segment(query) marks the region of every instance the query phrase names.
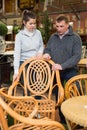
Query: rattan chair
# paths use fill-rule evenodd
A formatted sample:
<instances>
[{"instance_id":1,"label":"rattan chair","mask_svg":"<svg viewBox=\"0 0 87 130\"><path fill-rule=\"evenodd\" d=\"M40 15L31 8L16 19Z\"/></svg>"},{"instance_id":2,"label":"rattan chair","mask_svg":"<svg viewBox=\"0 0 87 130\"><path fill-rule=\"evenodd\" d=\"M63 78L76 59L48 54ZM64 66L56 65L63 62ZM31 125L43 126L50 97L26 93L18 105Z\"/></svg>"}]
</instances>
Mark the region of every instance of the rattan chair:
<instances>
[{"instance_id":1,"label":"rattan chair","mask_svg":"<svg viewBox=\"0 0 87 130\"><path fill-rule=\"evenodd\" d=\"M38 102L35 100L36 99L30 96L9 96L9 95L5 93L4 88L1 88L0 91L0 96L7 104L10 108L12 107L13 108L14 106L14 111L18 113L21 113L21 115L32 118L35 118L35 115L37 115L38 107ZM17 122L15 121L14 121L15 123ZM5 114L6 116L6 113Z\"/></svg>"},{"instance_id":2,"label":"rattan chair","mask_svg":"<svg viewBox=\"0 0 87 130\"><path fill-rule=\"evenodd\" d=\"M47 60L47 61L44 59L38 59L32 58L27 60L26 60L21 66L19 70L19 79L18 79L12 83L8 90L8 95L11 95L16 96L17 94L18 88L19 88L23 89L22 94L23 96L23 92L26 97L26 95L31 96L30 95L36 98L37 98L38 102L39 105L38 112L40 115L40 117L49 117L51 119L55 120L55 108L62 103L62 102L64 98L64 90L62 85L60 79L59 71L52 71L52 65L55 63L51 60ZM58 100L56 101L54 96L53 91L55 88L56 86L58 89ZM40 97L40 99L39 101L38 97ZM54 84L54 80L56 81ZM29 95L28 94L29 92Z\"/></svg>"},{"instance_id":3,"label":"rattan chair","mask_svg":"<svg viewBox=\"0 0 87 130\"><path fill-rule=\"evenodd\" d=\"M65 100L67 100L68 99L76 96L87 95L87 74L82 74L75 76L71 78L71 79L66 82L65 87ZM74 121L74 123L66 119L66 120L69 130L72 130L73 128L73 130L79 127L78 126ZM64 112L64 110L62 109L63 114Z\"/></svg>"},{"instance_id":4,"label":"rattan chair","mask_svg":"<svg viewBox=\"0 0 87 130\"><path fill-rule=\"evenodd\" d=\"M81 74L73 77L69 80L67 82L65 85L65 97L66 99L70 98L74 96L74 97L77 96L83 95L87 95L87 74Z\"/></svg>"},{"instance_id":5,"label":"rattan chair","mask_svg":"<svg viewBox=\"0 0 87 130\"><path fill-rule=\"evenodd\" d=\"M9 96L5 94L3 95L1 91L0 100L0 130L65 130L65 129L62 124L59 123L55 121L49 120L48 118L42 119L32 119L36 113L38 108L38 103L34 98L25 96L23 97L19 97ZM13 118L15 120L13 121L17 121L15 122L14 122L12 126L8 127L9 118L7 117L10 117L10 122ZM30 107L32 111L30 113ZM35 103L35 108L34 106ZM32 105L32 109L31 107Z\"/></svg>"}]
</instances>

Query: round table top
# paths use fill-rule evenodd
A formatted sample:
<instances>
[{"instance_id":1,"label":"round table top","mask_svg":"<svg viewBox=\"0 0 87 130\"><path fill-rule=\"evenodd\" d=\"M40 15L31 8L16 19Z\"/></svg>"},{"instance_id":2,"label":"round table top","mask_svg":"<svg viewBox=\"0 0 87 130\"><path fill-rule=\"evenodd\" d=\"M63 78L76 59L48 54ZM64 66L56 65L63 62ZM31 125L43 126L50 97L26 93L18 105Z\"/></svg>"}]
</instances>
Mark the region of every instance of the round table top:
<instances>
[{"instance_id":1,"label":"round table top","mask_svg":"<svg viewBox=\"0 0 87 130\"><path fill-rule=\"evenodd\" d=\"M73 97L68 99L62 103L61 107L61 111L62 111L66 119L67 119L73 122L74 123L75 123L82 126L87 127L87 96L76 96L78 97Z\"/></svg>"}]
</instances>

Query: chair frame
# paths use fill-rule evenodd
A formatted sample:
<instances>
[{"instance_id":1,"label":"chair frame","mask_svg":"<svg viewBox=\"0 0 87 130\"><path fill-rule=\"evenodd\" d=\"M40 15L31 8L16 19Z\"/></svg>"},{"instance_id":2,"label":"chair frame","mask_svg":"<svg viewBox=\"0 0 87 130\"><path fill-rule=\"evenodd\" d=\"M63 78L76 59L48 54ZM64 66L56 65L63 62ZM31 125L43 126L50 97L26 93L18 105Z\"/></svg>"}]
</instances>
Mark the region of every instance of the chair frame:
<instances>
[{"instance_id":1,"label":"chair frame","mask_svg":"<svg viewBox=\"0 0 87 130\"><path fill-rule=\"evenodd\" d=\"M61 124L58 122L47 119L49 118L39 119L33 119L31 118L36 114L37 110L35 112L35 108L37 108L38 103L34 98L30 97L23 96L25 97L19 97L9 96L5 94L2 96L0 96L0 117L1 129L6 130L14 130L12 129L19 130L24 130L22 129L26 128L26 130L44 130L42 129L47 130L49 129L50 130L53 128L55 130L65 130L65 129L62 124ZM20 103L21 98L22 98L22 102L23 101L27 99L35 101L36 104L34 110L33 109L32 114L33 116L30 116L30 114L27 118L25 115L21 115L21 113L18 113L18 112L14 110L14 104L11 108L10 104L9 106L8 103L6 100L3 100L7 98L7 97L11 100L14 102L16 100L18 100ZM8 124L6 119L5 118L5 111L14 118L20 122L17 122L17 124L15 124L12 126L8 127ZM5 95L6 97L4 97Z\"/></svg>"},{"instance_id":2,"label":"chair frame","mask_svg":"<svg viewBox=\"0 0 87 130\"><path fill-rule=\"evenodd\" d=\"M42 114L43 112L45 117L46 116L54 120L55 120L55 108L57 108L63 102L64 96L64 91L63 87L61 83L59 71L58 70L56 71L51 70L51 66L55 63L51 60L39 59L37 59L33 57L25 61L20 67L19 72L19 76L17 80L15 80L9 88L8 91L8 95L12 95L16 96L17 90L17 86L20 86L23 90L24 88L24 94L26 97L28 93L27 90L29 90L29 91L33 97L38 96L40 96L44 99L42 100L38 100L39 107L38 112L38 113ZM58 89L58 99L57 101L53 101L52 97L53 93L53 91L56 86ZM23 84L20 83L21 75L23 75ZM54 75L56 79L56 84L53 84L54 80ZM47 107L48 109L48 110L46 109ZM27 69L26 67L27 65ZM32 78L33 76L33 80Z\"/></svg>"},{"instance_id":3,"label":"chair frame","mask_svg":"<svg viewBox=\"0 0 87 130\"><path fill-rule=\"evenodd\" d=\"M86 95L87 94L87 74L80 74L73 77L70 80L68 80L65 85L65 99L67 99L73 97L74 96ZM78 82L79 85L79 90L78 89L76 82ZM84 92L84 88L85 88L85 92ZM80 91L79 91L80 90Z\"/></svg>"}]
</instances>

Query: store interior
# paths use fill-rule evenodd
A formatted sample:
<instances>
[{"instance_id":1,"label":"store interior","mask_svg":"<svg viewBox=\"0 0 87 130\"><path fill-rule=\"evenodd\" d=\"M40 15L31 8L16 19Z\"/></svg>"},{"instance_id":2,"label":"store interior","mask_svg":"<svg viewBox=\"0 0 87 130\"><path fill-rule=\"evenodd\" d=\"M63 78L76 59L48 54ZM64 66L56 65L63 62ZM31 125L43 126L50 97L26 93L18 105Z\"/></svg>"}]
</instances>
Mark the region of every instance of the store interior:
<instances>
[{"instance_id":1,"label":"store interior","mask_svg":"<svg viewBox=\"0 0 87 130\"><path fill-rule=\"evenodd\" d=\"M13 59L15 42L15 38L16 34L20 31L22 14L23 10L27 9L32 11L36 14L37 20L37 28L41 31L44 43L45 47L46 46L50 36L55 32L55 20L58 15L63 14L67 16L69 20L69 23L72 27L74 32L78 34L81 38L82 42L82 54L81 61L78 63L79 71L80 69L79 74L87 73L87 0L0 0L0 88L4 85L6 87L7 87L12 83L13 73ZM3 32L7 34L1 34L2 31L1 28L2 23L3 24L7 27L7 32L6 30ZM3 41L6 44L2 45ZM2 36L4 41L1 40Z\"/></svg>"}]
</instances>

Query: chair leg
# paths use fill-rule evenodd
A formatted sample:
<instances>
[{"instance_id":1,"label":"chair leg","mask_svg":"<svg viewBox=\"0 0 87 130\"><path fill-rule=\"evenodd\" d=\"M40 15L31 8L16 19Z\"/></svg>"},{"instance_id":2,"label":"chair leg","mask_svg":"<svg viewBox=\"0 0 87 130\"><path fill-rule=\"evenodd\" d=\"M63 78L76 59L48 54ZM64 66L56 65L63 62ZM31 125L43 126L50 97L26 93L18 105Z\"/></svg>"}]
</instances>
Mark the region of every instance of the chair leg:
<instances>
[{"instance_id":1,"label":"chair leg","mask_svg":"<svg viewBox=\"0 0 87 130\"><path fill-rule=\"evenodd\" d=\"M0 114L1 124L0 125L2 129L3 126L3 130L9 130L8 127L6 119L4 117L4 113L2 107L0 105ZM2 127L1 125L2 124Z\"/></svg>"},{"instance_id":2,"label":"chair leg","mask_svg":"<svg viewBox=\"0 0 87 130\"><path fill-rule=\"evenodd\" d=\"M67 119L65 119L69 130L72 130L70 123Z\"/></svg>"}]
</instances>

